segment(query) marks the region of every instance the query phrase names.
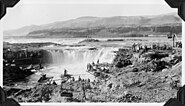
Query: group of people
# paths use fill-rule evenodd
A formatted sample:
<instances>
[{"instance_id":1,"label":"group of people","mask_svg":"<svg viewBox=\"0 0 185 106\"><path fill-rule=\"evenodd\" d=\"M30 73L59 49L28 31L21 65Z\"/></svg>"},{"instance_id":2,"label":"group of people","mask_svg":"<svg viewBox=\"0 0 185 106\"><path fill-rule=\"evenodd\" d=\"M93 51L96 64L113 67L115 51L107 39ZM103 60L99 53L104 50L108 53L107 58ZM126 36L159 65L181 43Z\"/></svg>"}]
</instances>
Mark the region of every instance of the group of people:
<instances>
[{"instance_id":1,"label":"group of people","mask_svg":"<svg viewBox=\"0 0 185 106\"><path fill-rule=\"evenodd\" d=\"M148 50L148 49L147 45L144 45L144 46L140 43L134 43L132 46L133 53L134 52L139 52L141 50Z\"/></svg>"},{"instance_id":2,"label":"group of people","mask_svg":"<svg viewBox=\"0 0 185 106\"><path fill-rule=\"evenodd\" d=\"M92 71L98 67L99 61L100 60L97 60L97 64L93 63L95 62L89 63L87 65L87 69L88 73L90 71Z\"/></svg>"},{"instance_id":3,"label":"group of people","mask_svg":"<svg viewBox=\"0 0 185 106\"><path fill-rule=\"evenodd\" d=\"M87 64L87 72L91 72L95 77L99 77L102 78L107 77L107 73L111 72L110 71L108 67L106 66L101 66L103 65L99 64L99 60L98 60L96 65L94 62L92 64L88 63L90 64Z\"/></svg>"},{"instance_id":4,"label":"group of people","mask_svg":"<svg viewBox=\"0 0 185 106\"><path fill-rule=\"evenodd\" d=\"M100 67L100 65L99 61L98 59L96 65L94 62L90 63L87 64L87 70L88 72L98 70L106 70L108 68L106 67L102 67L104 66Z\"/></svg>"},{"instance_id":5,"label":"group of people","mask_svg":"<svg viewBox=\"0 0 185 106\"><path fill-rule=\"evenodd\" d=\"M181 48L182 48L182 42L178 41L176 43L176 47Z\"/></svg>"},{"instance_id":6,"label":"group of people","mask_svg":"<svg viewBox=\"0 0 185 106\"><path fill-rule=\"evenodd\" d=\"M139 51L142 47L140 43L134 43L132 46L132 50L135 52L139 52Z\"/></svg>"},{"instance_id":7,"label":"group of people","mask_svg":"<svg viewBox=\"0 0 185 106\"><path fill-rule=\"evenodd\" d=\"M169 49L168 48L166 44L165 44L162 46L161 46L158 44L152 44L152 49L163 50Z\"/></svg>"},{"instance_id":8,"label":"group of people","mask_svg":"<svg viewBox=\"0 0 185 106\"><path fill-rule=\"evenodd\" d=\"M166 50L171 48L173 48L167 45L168 44L163 44L162 46L158 43L159 44L153 43L149 48L147 45L143 45L139 43L134 43L132 46L133 53L134 52L139 52L141 50L148 51L146 50L153 49L162 50ZM179 48L182 48L182 44L180 41L175 43L177 44L175 46Z\"/></svg>"}]
</instances>

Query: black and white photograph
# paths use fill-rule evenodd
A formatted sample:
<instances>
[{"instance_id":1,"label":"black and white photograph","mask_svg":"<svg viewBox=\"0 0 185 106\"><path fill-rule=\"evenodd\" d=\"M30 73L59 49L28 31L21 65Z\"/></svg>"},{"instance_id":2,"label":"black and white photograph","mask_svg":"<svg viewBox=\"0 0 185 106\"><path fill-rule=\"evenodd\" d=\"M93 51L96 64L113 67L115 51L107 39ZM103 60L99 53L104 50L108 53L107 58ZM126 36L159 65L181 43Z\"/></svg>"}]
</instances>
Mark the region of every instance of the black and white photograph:
<instances>
[{"instance_id":1,"label":"black and white photograph","mask_svg":"<svg viewBox=\"0 0 185 106\"><path fill-rule=\"evenodd\" d=\"M182 19L178 16L177 9L172 8L163 0L147 0L147 2L138 2L143 0L125 0L125 2L118 3L116 2L112 3L101 0L98 2L69 2L62 0L22 0L12 8L7 11L6 15L2 19L3 23L3 63L2 67L3 71L3 89L7 92L7 97L15 99L18 103L108 103L162 103L166 102L171 98L175 98L179 89L182 84Z\"/></svg>"}]
</instances>

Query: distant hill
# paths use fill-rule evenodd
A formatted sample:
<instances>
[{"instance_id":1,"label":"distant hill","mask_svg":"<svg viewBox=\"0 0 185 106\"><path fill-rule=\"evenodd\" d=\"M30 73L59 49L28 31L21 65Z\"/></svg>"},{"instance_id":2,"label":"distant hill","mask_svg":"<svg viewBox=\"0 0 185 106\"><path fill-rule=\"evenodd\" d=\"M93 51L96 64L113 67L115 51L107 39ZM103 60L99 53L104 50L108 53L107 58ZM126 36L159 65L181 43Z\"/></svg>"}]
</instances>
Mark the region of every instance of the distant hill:
<instances>
[{"instance_id":1,"label":"distant hill","mask_svg":"<svg viewBox=\"0 0 185 106\"><path fill-rule=\"evenodd\" d=\"M165 34L171 30L171 26L173 26L174 32L179 34L180 32L181 34L181 29L182 25L181 24L181 20L177 15L173 13L168 13L170 14L166 14L151 16L124 16L104 17L94 17L88 16L84 17L80 17L76 19L67 20L67 21L56 22L48 24L42 25L37 26L37 25L26 26L18 29L6 31L4 31L4 35L7 36L52 36L73 37L89 37L97 36L101 37L114 36L137 36L141 35L158 34Z\"/></svg>"}]
</instances>

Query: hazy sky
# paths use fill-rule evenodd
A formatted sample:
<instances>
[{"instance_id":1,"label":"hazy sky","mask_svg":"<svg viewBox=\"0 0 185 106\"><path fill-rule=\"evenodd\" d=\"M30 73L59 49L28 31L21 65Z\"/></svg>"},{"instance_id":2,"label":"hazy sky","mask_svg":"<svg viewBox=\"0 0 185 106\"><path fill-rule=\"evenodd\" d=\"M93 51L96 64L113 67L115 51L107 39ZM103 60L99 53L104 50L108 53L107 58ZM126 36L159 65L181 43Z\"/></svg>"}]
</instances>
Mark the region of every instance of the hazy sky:
<instances>
[{"instance_id":1,"label":"hazy sky","mask_svg":"<svg viewBox=\"0 0 185 106\"><path fill-rule=\"evenodd\" d=\"M154 15L173 12L177 12L177 9L173 9L168 6L164 0L64 0L21 0L16 6L7 10L7 14L3 17L2 22L3 20L3 29L5 30L10 29L14 29L30 25L37 25L51 23L57 21L63 21L80 17L85 16L110 17L108 16L125 16L146 15Z\"/></svg>"}]
</instances>

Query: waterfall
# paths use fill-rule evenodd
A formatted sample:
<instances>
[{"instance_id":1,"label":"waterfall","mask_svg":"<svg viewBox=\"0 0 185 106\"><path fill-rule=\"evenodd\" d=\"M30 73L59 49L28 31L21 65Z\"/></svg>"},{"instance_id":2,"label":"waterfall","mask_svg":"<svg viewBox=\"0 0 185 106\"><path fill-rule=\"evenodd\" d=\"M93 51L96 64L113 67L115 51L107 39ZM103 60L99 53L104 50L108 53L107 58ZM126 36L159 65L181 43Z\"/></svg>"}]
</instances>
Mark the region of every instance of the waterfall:
<instances>
[{"instance_id":1,"label":"waterfall","mask_svg":"<svg viewBox=\"0 0 185 106\"><path fill-rule=\"evenodd\" d=\"M48 50L52 55L52 60L50 60L54 63L52 64L59 65L66 65L80 63L84 64L84 65L88 63L97 62L98 59L100 62L104 62L111 63L115 55L113 51L117 50L114 48L101 48L96 50L82 49L68 49L52 50Z\"/></svg>"}]
</instances>

